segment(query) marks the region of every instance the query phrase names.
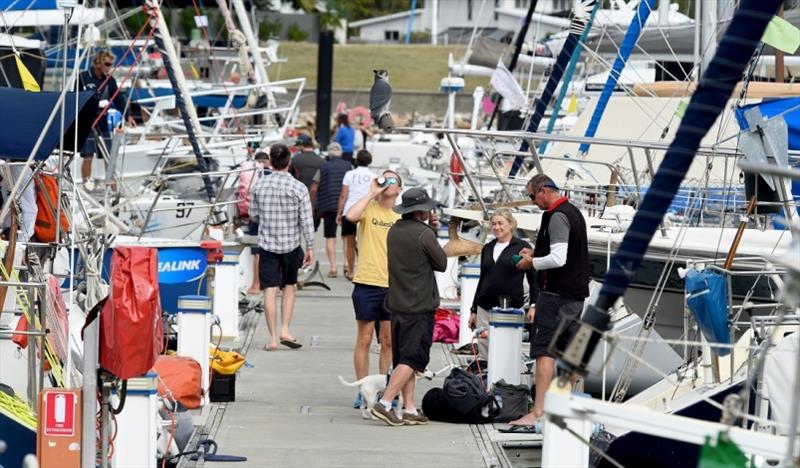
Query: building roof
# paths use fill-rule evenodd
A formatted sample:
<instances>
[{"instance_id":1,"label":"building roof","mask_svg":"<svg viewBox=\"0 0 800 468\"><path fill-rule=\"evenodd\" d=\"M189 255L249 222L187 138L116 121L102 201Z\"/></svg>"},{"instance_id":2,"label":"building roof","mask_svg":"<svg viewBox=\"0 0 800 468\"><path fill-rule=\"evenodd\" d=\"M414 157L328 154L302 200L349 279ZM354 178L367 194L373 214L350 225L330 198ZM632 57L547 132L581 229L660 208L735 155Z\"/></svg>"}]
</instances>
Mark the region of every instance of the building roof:
<instances>
[{"instance_id":1,"label":"building roof","mask_svg":"<svg viewBox=\"0 0 800 468\"><path fill-rule=\"evenodd\" d=\"M564 18L548 15L538 13L534 13L532 17L531 23L534 24L538 23L559 28L568 28L570 24L570 20ZM506 8L500 7L495 10L496 13L500 15L510 16L516 18L524 18L528 10L519 8L512 8L508 7Z\"/></svg>"},{"instance_id":2,"label":"building roof","mask_svg":"<svg viewBox=\"0 0 800 468\"><path fill-rule=\"evenodd\" d=\"M411 11L404 11L392 14L361 20L349 23L348 27L356 28L366 26L378 24L394 20L399 19L407 18L411 13L416 16L422 14L423 10L422 8Z\"/></svg>"}]
</instances>

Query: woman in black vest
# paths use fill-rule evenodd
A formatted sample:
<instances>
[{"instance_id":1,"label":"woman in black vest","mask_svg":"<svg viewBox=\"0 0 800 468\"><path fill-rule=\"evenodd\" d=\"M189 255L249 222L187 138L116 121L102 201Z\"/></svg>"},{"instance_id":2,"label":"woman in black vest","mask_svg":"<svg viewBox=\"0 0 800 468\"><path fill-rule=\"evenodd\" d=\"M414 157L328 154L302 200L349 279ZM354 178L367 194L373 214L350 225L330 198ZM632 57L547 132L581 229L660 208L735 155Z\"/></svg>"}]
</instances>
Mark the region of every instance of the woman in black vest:
<instances>
[{"instance_id":1,"label":"woman in black vest","mask_svg":"<svg viewBox=\"0 0 800 468\"><path fill-rule=\"evenodd\" d=\"M480 276L476 292L471 309L469 324L471 329L484 328L488 331L489 323L489 311L495 307L504 307L503 300L507 298L507 307L520 308L524 305L524 292L523 279L527 278L530 289L535 287L535 270L520 271L515 265L515 257L524 249L531 249L530 244L514 236L517 224L510 209L500 208L493 213L490 219L492 232L496 238L484 246L481 253ZM479 337L478 342L479 359L487 361L488 351L488 338Z\"/></svg>"}]
</instances>

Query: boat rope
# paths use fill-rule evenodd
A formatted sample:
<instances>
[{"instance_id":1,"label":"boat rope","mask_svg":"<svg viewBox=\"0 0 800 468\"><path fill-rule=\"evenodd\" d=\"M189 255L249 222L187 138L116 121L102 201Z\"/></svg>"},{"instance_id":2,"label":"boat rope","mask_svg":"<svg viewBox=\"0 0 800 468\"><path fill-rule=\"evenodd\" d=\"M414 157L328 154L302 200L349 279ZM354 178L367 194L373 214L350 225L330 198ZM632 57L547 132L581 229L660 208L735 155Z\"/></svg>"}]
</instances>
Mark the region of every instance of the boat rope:
<instances>
[{"instance_id":1,"label":"boat rope","mask_svg":"<svg viewBox=\"0 0 800 468\"><path fill-rule=\"evenodd\" d=\"M0 390L0 411L7 416L32 430L36 430L37 426L37 418L36 411L24 401L16 395L12 396Z\"/></svg>"}]
</instances>

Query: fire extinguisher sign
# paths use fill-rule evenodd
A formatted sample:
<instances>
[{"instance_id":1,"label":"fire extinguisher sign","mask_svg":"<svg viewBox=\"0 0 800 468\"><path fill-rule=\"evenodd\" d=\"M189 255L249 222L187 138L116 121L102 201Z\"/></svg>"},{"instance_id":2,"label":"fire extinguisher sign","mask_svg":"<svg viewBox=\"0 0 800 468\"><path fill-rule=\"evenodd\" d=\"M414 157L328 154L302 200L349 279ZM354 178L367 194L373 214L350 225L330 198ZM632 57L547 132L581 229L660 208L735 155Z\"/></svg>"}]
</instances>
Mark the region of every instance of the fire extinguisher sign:
<instances>
[{"instance_id":1,"label":"fire extinguisher sign","mask_svg":"<svg viewBox=\"0 0 800 468\"><path fill-rule=\"evenodd\" d=\"M45 409L44 436L75 436L75 417L76 403L75 394L68 392L50 391L45 394L44 405L45 403Z\"/></svg>"}]
</instances>

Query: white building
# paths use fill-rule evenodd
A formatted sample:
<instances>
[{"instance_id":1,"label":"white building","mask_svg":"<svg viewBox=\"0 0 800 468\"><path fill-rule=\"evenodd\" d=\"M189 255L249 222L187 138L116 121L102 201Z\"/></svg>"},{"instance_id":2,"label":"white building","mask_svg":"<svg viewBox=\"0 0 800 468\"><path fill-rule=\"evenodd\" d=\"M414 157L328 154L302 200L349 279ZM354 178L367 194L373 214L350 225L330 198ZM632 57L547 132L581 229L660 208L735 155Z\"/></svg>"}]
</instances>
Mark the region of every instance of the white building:
<instances>
[{"instance_id":1,"label":"white building","mask_svg":"<svg viewBox=\"0 0 800 468\"><path fill-rule=\"evenodd\" d=\"M499 35L505 32L512 34L518 30L522 19L527 11L529 0L426 0L424 8L352 22L348 27L358 29L358 34L350 38L366 42L403 42L407 33L410 18L412 32L432 32L436 27L438 43L467 42L475 25L485 32L497 31ZM537 5L527 39L532 40L543 38L553 33L564 30L569 24L568 19L549 16L554 13L569 11L573 0L540 0ZM436 8L436 25L434 25L434 8Z\"/></svg>"}]
</instances>

